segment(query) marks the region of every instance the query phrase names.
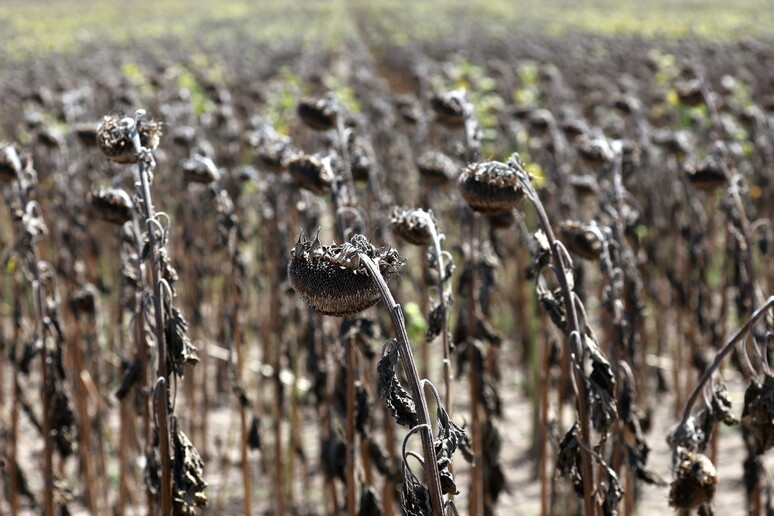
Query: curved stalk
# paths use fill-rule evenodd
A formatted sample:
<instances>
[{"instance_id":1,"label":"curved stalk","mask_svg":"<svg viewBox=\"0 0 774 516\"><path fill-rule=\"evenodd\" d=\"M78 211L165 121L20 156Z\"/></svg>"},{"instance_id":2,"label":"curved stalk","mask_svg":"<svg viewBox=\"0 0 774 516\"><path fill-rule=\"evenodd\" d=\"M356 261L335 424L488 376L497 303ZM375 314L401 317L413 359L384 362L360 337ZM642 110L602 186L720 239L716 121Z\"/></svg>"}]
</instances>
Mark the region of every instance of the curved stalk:
<instances>
[{"instance_id":1,"label":"curved stalk","mask_svg":"<svg viewBox=\"0 0 774 516\"><path fill-rule=\"evenodd\" d=\"M138 190L143 200L142 205L142 214L145 219L150 253L150 264L153 286L153 296L156 340L158 348L157 379L164 381L164 386L168 385L167 359L161 291L159 245L154 225L155 213L152 204L150 185L150 174L153 164L153 158L149 151L141 146L139 134L134 120L130 133L136 152L139 157L137 162L140 181ZM172 515L172 469L171 465L168 402L165 397L164 402L157 405L157 418L161 467L161 513L167 515ZM144 112L137 111L137 117L143 116ZM167 388L162 388L164 394Z\"/></svg>"},{"instance_id":2,"label":"curved stalk","mask_svg":"<svg viewBox=\"0 0 774 516\"><path fill-rule=\"evenodd\" d=\"M596 505L593 500L595 485L591 457L587 450L591 449L590 442L590 422L585 379L583 375L583 358L582 333L575 304L575 298L568 282L567 277L570 272L565 261L566 252L562 253L562 246L556 239L544 207L537 193L524 170L514 159L508 162L518 170L520 180L525 189L527 196L535 209L540 224L547 238L551 251L553 261L558 271L556 275L559 283L565 308L567 323L567 334L570 346L571 358L573 364L572 371L573 387L576 395L577 409L581 432L581 465L585 512L586 516L596 515Z\"/></svg>"},{"instance_id":3,"label":"curved stalk","mask_svg":"<svg viewBox=\"0 0 774 516\"><path fill-rule=\"evenodd\" d=\"M736 331L721 349L717 352L711 365L705 370L687 401L683 411L683 415L678 427L685 425L689 418L693 407L704 387L718 368L722 362L730 353L733 349L735 345L739 343L751 329L756 322L765 315L767 311L774 306L774 295L767 299L765 303L753 313L748 321Z\"/></svg>"},{"instance_id":4,"label":"curved stalk","mask_svg":"<svg viewBox=\"0 0 774 516\"><path fill-rule=\"evenodd\" d=\"M378 267L369 256L361 252L359 256L361 261L367 268L371 277L376 283L383 301L388 308L394 330L396 334L396 346L403 363L410 390L416 405L418 419L421 426L420 434L423 452L425 459L423 463L430 496L432 515L437 516L443 515L443 499L438 466L435 457L435 451L427 402L409 342L403 313L400 305L396 303Z\"/></svg>"},{"instance_id":5,"label":"curved stalk","mask_svg":"<svg viewBox=\"0 0 774 516\"><path fill-rule=\"evenodd\" d=\"M452 413L451 380L450 342L447 321L447 312L445 290L445 265L441 245L441 241L431 216L423 211L416 212L424 219L430 232L436 258L438 274L439 305L444 317L442 325L443 361L444 389L444 396L443 400L447 411Z\"/></svg>"}]
</instances>

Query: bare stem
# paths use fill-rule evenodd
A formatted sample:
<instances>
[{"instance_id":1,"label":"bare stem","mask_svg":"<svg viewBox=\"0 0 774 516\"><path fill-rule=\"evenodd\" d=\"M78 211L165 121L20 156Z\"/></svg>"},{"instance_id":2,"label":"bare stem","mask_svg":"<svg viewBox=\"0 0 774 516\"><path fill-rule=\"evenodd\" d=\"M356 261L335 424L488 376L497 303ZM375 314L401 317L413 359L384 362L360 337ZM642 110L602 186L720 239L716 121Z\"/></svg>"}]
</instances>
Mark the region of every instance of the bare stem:
<instances>
[{"instance_id":1,"label":"bare stem","mask_svg":"<svg viewBox=\"0 0 774 516\"><path fill-rule=\"evenodd\" d=\"M575 393L581 433L581 463L585 513L588 516L596 515L596 505L593 499L595 488L591 457L586 450L591 449L590 442L589 412L587 404L587 396L585 379L583 375L583 360L582 333L579 323L574 296L569 285L567 278L571 272L567 269L561 249L561 245L556 239L544 207L537 193L526 174L519 164L512 162L519 172L520 180L527 192L527 196L533 204L541 226L547 238L551 250L553 261L558 271L557 276L565 307L567 323L567 331L569 340Z\"/></svg>"},{"instance_id":2,"label":"bare stem","mask_svg":"<svg viewBox=\"0 0 774 516\"><path fill-rule=\"evenodd\" d=\"M443 499L440 481L440 476L436 459L433 439L427 402L409 342L402 310L400 305L396 303L378 267L368 255L361 252L359 256L379 290L383 301L388 308L396 338L398 351L403 363L412 396L416 405L419 424L423 427L419 430L423 449L425 474L430 496L432 515L439 516L443 515Z\"/></svg>"},{"instance_id":3,"label":"bare stem","mask_svg":"<svg viewBox=\"0 0 774 516\"><path fill-rule=\"evenodd\" d=\"M452 379L450 353L450 344L447 320L446 294L444 286L445 284L445 265L441 245L441 241L431 216L424 211L417 211L425 221L430 232L436 258L436 262L438 274L439 305L443 314L442 331L443 355L444 397L443 399L446 410L451 413L453 409L452 405L451 380Z\"/></svg>"},{"instance_id":4,"label":"bare stem","mask_svg":"<svg viewBox=\"0 0 774 516\"><path fill-rule=\"evenodd\" d=\"M730 353L733 349L735 345L739 343L756 322L765 315L767 311L774 306L774 295L767 299L765 303L753 313L748 321L736 331L721 349L717 353L711 365L705 370L687 401L683 413L682 419L679 426L685 425L690 416L693 407L704 387L723 361Z\"/></svg>"},{"instance_id":5,"label":"bare stem","mask_svg":"<svg viewBox=\"0 0 774 516\"><path fill-rule=\"evenodd\" d=\"M169 382L167 367L167 358L164 325L164 313L162 305L160 274L159 243L153 221L155 217L150 188L150 168L145 158L149 156L149 152L141 146L136 124L132 126L131 133L135 149L139 157L138 166L140 179L139 192L143 199L142 206L150 252L150 264L153 286L153 296L156 340L158 349L157 380L163 379L165 387ZM157 406L157 411L159 442L162 478L161 483L161 505L162 515L172 515L172 487L168 403L166 397ZM166 387L162 391L166 394Z\"/></svg>"}]
</instances>

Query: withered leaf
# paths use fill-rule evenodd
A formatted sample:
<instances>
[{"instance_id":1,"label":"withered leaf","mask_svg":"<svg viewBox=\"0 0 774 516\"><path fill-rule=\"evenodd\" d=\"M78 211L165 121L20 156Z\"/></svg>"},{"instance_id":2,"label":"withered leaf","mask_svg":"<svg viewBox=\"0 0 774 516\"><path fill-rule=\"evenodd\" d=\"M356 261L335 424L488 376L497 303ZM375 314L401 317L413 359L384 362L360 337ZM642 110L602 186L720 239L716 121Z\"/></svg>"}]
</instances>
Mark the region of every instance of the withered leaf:
<instances>
[{"instance_id":1,"label":"withered leaf","mask_svg":"<svg viewBox=\"0 0 774 516\"><path fill-rule=\"evenodd\" d=\"M581 473L581 461L579 437L580 429L579 425L576 421L565 435L560 444L557 459L557 468L560 474L572 482L575 492L579 497L583 497L583 483Z\"/></svg>"},{"instance_id":2,"label":"withered leaf","mask_svg":"<svg viewBox=\"0 0 774 516\"><path fill-rule=\"evenodd\" d=\"M171 307L171 315L165 322L165 337L167 341L168 351L168 359L173 371L180 377L184 376L185 368L186 364L195 365L200 360L196 349L188 337L188 324L180 311L176 307Z\"/></svg>"},{"instance_id":3,"label":"withered leaf","mask_svg":"<svg viewBox=\"0 0 774 516\"><path fill-rule=\"evenodd\" d=\"M414 401L410 394L403 388L396 375L395 366L400 358L396 347L391 347L378 363L377 368L378 377L377 384L380 396L384 399L392 414L398 424L410 428L412 428L420 423L419 422Z\"/></svg>"},{"instance_id":4,"label":"withered leaf","mask_svg":"<svg viewBox=\"0 0 774 516\"><path fill-rule=\"evenodd\" d=\"M205 492L207 485L203 478L203 470L204 464L198 452L185 434L179 430L176 417L171 416L173 454L172 462L173 491L175 510L175 514L186 516L194 516L197 508L206 507L207 499Z\"/></svg>"},{"instance_id":5,"label":"withered leaf","mask_svg":"<svg viewBox=\"0 0 774 516\"><path fill-rule=\"evenodd\" d=\"M428 516L432 514L430 499L430 494L427 488L419 482L411 473L404 471L403 475L404 479L402 486L401 509L402 516Z\"/></svg>"},{"instance_id":6,"label":"withered leaf","mask_svg":"<svg viewBox=\"0 0 774 516\"><path fill-rule=\"evenodd\" d=\"M450 466L452 462L454 453L461 444L465 441L466 435L465 430L454 423L449 417L447 412L441 404L438 404L436 412L438 427L438 432L434 444L437 464L440 473L442 490L444 494L448 493L459 494L451 472Z\"/></svg>"},{"instance_id":7,"label":"withered leaf","mask_svg":"<svg viewBox=\"0 0 774 516\"><path fill-rule=\"evenodd\" d=\"M616 474L607 464L601 464L604 468L604 480L601 482L602 506L604 516L618 516L619 513L618 508L624 494L624 491Z\"/></svg>"},{"instance_id":8,"label":"withered leaf","mask_svg":"<svg viewBox=\"0 0 774 516\"><path fill-rule=\"evenodd\" d=\"M774 445L774 376L766 374L762 383L751 381L745 393L744 406L742 416L742 424L750 435L754 452L758 454L762 454Z\"/></svg>"},{"instance_id":9,"label":"withered leaf","mask_svg":"<svg viewBox=\"0 0 774 516\"><path fill-rule=\"evenodd\" d=\"M430 312L428 316L428 326L425 337L428 342L431 341L441 333L446 320L446 311L447 305L437 304Z\"/></svg>"},{"instance_id":10,"label":"withered leaf","mask_svg":"<svg viewBox=\"0 0 774 516\"><path fill-rule=\"evenodd\" d=\"M587 379L590 401L592 422L595 429L600 432L605 433L618 417L617 403L615 397L615 376L609 362L602 352L593 335L588 332L584 335L585 348L591 359L592 365L592 371Z\"/></svg>"},{"instance_id":11,"label":"withered leaf","mask_svg":"<svg viewBox=\"0 0 774 516\"><path fill-rule=\"evenodd\" d=\"M338 478L343 481L345 481L344 475L346 466L346 445L339 429L332 429L327 437L323 440L320 451L323 470L326 478L331 479Z\"/></svg>"}]
</instances>

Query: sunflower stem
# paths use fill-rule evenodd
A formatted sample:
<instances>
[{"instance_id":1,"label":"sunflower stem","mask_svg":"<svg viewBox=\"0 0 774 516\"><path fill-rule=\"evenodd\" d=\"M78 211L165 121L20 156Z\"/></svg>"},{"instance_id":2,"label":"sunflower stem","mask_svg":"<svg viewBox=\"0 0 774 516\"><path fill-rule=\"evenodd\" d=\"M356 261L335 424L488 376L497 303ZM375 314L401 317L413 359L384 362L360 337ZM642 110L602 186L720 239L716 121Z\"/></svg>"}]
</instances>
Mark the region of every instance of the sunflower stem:
<instances>
[{"instance_id":1,"label":"sunflower stem","mask_svg":"<svg viewBox=\"0 0 774 516\"><path fill-rule=\"evenodd\" d=\"M419 431L423 450L425 475L430 495L431 507L431 515L436 516L441 516L443 512L443 497L441 487L439 471L435 456L435 451L427 402L409 342L403 313L400 305L396 303L378 267L366 253L359 253L361 261L368 270L369 274L376 283L383 301L388 308L396 338L398 351L403 363L412 396L416 404L418 420L421 427Z\"/></svg>"}]
</instances>

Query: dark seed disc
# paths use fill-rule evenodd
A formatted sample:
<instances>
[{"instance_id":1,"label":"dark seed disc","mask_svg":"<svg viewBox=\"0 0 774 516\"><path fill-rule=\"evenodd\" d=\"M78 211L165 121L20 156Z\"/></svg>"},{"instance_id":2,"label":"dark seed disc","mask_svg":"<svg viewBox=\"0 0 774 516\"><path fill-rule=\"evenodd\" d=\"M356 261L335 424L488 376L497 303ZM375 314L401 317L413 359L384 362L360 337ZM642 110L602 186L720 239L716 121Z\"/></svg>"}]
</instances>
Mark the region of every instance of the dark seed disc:
<instances>
[{"instance_id":1,"label":"dark seed disc","mask_svg":"<svg viewBox=\"0 0 774 516\"><path fill-rule=\"evenodd\" d=\"M463 171L458 181L458 186L462 196L472 210L488 215L497 215L509 211L520 203L524 196L523 188L520 184L515 170L503 163L492 161L471 164Z\"/></svg>"},{"instance_id":2,"label":"dark seed disc","mask_svg":"<svg viewBox=\"0 0 774 516\"><path fill-rule=\"evenodd\" d=\"M430 245L432 242L432 235L428 226L424 210L412 210L396 207L393 211L390 221L390 227L395 235L407 242L416 245Z\"/></svg>"},{"instance_id":3,"label":"dark seed disc","mask_svg":"<svg viewBox=\"0 0 774 516\"><path fill-rule=\"evenodd\" d=\"M327 97L317 99L307 98L300 101L297 108L297 112L301 120L310 128L319 131L326 131L334 128L336 125L338 109L333 99Z\"/></svg>"},{"instance_id":4,"label":"dark seed disc","mask_svg":"<svg viewBox=\"0 0 774 516\"><path fill-rule=\"evenodd\" d=\"M315 258L305 259L293 258L290 262L288 271L291 285L312 308L326 315L341 317L361 312L376 304L380 298L375 282L365 274L354 271L323 258Z\"/></svg>"},{"instance_id":5,"label":"dark seed disc","mask_svg":"<svg viewBox=\"0 0 774 516\"><path fill-rule=\"evenodd\" d=\"M290 284L312 308L326 315L341 317L358 313L376 304L382 298L376 281L368 275L367 270L360 260L360 253L364 253L376 263L383 277L386 281L403 266L403 260L394 249L375 248L363 235L356 235L348 242L340 245L322 246L317 238L309 241L302 235L292 251L288 271Z\"/></svg>"},{"instance_id":6,"label":"dark seed disc","mask_svg":"<svg viewBox=\"0 0 774 516\"><path fill-rule=\"evenodd\" d=\"M98 218L114 224L121 225L128 221L132 218L133 203L130 197L123 189L117 188L110 188L106 189L101 189L90 192L88 200L92 209Z\"/></svg>"}]
</instances>

